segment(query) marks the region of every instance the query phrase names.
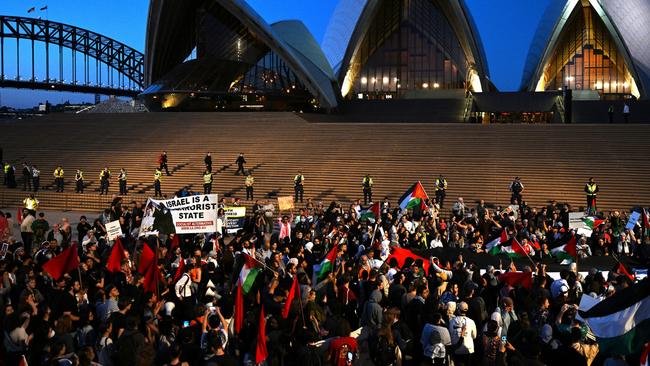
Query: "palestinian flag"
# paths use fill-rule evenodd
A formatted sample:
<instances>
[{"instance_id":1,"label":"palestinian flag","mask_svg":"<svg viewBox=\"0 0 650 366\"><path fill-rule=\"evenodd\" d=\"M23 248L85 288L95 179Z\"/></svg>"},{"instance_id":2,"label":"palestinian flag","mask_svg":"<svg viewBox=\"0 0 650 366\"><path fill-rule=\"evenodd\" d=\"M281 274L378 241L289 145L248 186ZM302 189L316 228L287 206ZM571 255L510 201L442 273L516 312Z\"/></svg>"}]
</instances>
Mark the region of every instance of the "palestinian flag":
<instances>
[{"instance_id":1,"label":"palestinian flag","mask_svg":"<svg viewBox=\"0 0 650 366\"><path fill-rule=\"evenodd\" d=\"M314 272L317 273L317 279L320 279L326 276L328 272L333 271L334 266L336 257L338 250L338 244L336 244L329 252L326 256L324 260L318 265L314 265Z\"/></svg>"},{"instance_id":2,"label":"palestinian flag","mask_svg":"<svg viewBox=\"0 0 650 366\"><path fill-rule=\"evenodd\" d=\"M380 215L380 205L379 203L375 203L366 209L363 209L360 214L360 220L365 220L372 219L376 220Z\"/></svg>"},{"instance_id":3,"label":"palestinian flag","mask_svg":"<svg viewBox=\"0 0 650 366\"><path fill-rule=\"evenodd\" d=\"M615 271L618 275L620 275L624 276L628 278L632 281L636 280L635 279L634 275L632 275L622 263L619 263Z\"/></svg>"},{"instance_id":4,"label":"palestinian flag","mask_svg":"<svg viewBox=\"0 0 650 366\"><path fill-rule=\"evenodd\" d=\"M502 254L506 254L508 257L515 258L523 257L529 255L534 255L535 252L531 253L531 248L527 247L525 248L521 245L517 239L513 237L509 243L511 245L505 245L495 246L489 253L495 255Z\"/></svg>"},{"instance_id":5,"label":"palestinian flag","mask_svg":"<svg viewBox=\"0 0 650 366\"><path fill-rule=\"evenodd\" d=\"M407 259L411 258L414 262L418 260L422 261L422 267L427 275L429 274L430 260L423 257L415 254L411 251L407 249L399 247L394 247L391 254L387 258L385 262L388 263L391 259L395 259L399 267L402 268L405 264Z\"/></svg>"},{"instance_id":6,"label":"palestinian flag","mask_svg":"<svg viewBox=\"0 0 650 366\"><path fill-rule=\"evenodd\" d=\"M507 272L499 276L498 280L506 283L514 287L520 285L525 288L531 289L533 284L533 276L532 272L518 272Z\"/></svg>"},{"instance_id":7,"label":"palestinian flag","mask_svg":"<svg viewBox=\"0 0 650 366\"><path fill-rule=\"evenodd\" d=\"M261 269L257 261L249 255L242 253L242 257L244 258L244 263L240 272L238 281L238 285L242 287L244 294L248 293L253 285L257 276L261 271Z\"/></svg>"},{"instance_id":8,"label":"palestinian flag","mask_svg":"<svg viewBox=\"0 0 650 366\"><path fill-rule=\"evenodd\" d=\"M583 218L583 220L584 224L592 230L592 231L599 227L599 226L605 222L605 219L593 216L587 216Z\"/></svg>"},{"instance_id":9,"label":"palestinian flag","mask_svg":"<svg viewBox=\"0 0 650 366\"><path fill-rule=\"evenodd\" d=\"M612 296L605 299L587 310L580 309L579 313L596 336L600 347L600 352L622 355L627 355L641 352L645 342L650 338L650 277L642 281L617 292Z\"/></svg>"},{"instance_id":10,"label":"palestinian flag","mask_svg":"<svg viewBox=\"0 0 650 366\"><path fill-rule=\"evenodd\" d=\"M399 205L402 210L409 209L420 206L429 198L424 189L420 181L419 181L414 184L403 194L399 200Z\"/></svg>"},{"instance_id":11,"label":"palestinian flag","mask_svg":"<svg viewBox=\"0 0 650 366\"><path fill-rule=\"evenodd\" d=\"M552 255L554 255L558 258L563 259L575 261L577 257L577 250L576 246L577 242L576 238L574 234L572 234L570 239L568 240L566 244L556 247L551 250Z\"/></svg>"},{"instance_id":12,"label":"palestinian flag","mask_svg":"<svg viewBox=\"0 0 650 366\"><path fill-rule=\"evenodd\" d=\"M492 253L492 250L501 245L507 242L508 242L508 236L505 229L502 229L501 234L490 241L486 244L486 251L491 252L489 253L494 254L496 253Z\"/></svg>"}]
</instances>

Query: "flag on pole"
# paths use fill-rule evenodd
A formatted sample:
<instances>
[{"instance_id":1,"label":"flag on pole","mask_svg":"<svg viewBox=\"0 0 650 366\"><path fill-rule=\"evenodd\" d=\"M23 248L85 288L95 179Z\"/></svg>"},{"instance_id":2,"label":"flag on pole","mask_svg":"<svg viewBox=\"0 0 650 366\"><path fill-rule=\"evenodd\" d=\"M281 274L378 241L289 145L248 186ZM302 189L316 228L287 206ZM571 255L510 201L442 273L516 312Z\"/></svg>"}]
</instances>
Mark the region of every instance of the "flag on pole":
<instances>
[{"instance_id":1,"label":"flag on pole","mask_svg":"<svg viewBox=\"0 0 650 366\"><path fill-rule=\"evenodd\" d=\"M50 274L50 276L56 280L73 270L78 268L79 264L79 257L78 255L77 244L73 244L68 248L66 249L57 256L51 259L43 265L43 270Z\"/></svg>"},{"instance_id":2,"label":"flag on pole","mask_svg":"<svg viewBox=\"0 0 650 366\"><path fill-rule=\"evenodd\" d=\"M645 343L650 339L650 277L619 291L610 297L606 298L587 310L579 310L580 315L596 336L600 347L600 352L622 355L626 355L641 352Z\"/></svg>"},{"instance_id":3,"label":"flag on pole","mask_svg":"<svg viewBox=\"0 0 650 366\"><path fill-rule=\"evenodd\" d=\"M160 271L158 267L158 260L156 255L153 260L149 265L145 272L144 276L143 283L144 292L147 293L152 292L157 294L158 284L160 277Z\"/></svg>"},{"instance_id":4,"label":"flag on pole","mask_svg":"<svg viewBox=\"0 0 650 366\"><path fill-rule=\"evenodd\" d=\"M257 276L261 270L259 263L253 258L248 255L249 254L241 253L244 259L244 263L240 272L238 282L246 295L249 292L254 283Z\"/></svg>"},{"instance_id":5,"label":"flag on pole","mask_svg":"<svg viewBox=\"0 0 650 366\"><path fill-rule=\"evenodd\" d=\"M143 246L142 252L140 257L140 261L137 269L140 274L145 274L148 269L156 256L155 253L149 245L145 242Z\"/></svg>"},{"instance_id":6,"label":"flag on pole","mask_svg":"<svg viewBox=\"0 0 650 366\"><path fill-rule=\"evenodd\" d=\"M243 302L244 302L242 290L242 287L238 281L236 289L235 305L234 314L234 330L236 334L239 334L243 324L244 314L244 307Z\"/></svg>"},{"instance_id":7,"label":"flag on pole","mask_svg":"<svg viewBox=\"0 0 650 366\"><path fill-rule=\"evenodd\" d=\"M509 240L508 237L507 233L505 229L502 229L500 235L497 236L486 244L486 251L492 254L492 250L496 247L501 245L505 243Z\"/></svg>"},{"instance_id":8,"label":"flag on pole","mask_svg":"<svg viewBox=\"0 0 650 366\"><path fill-rule=\"evenodd\" d=\"M360 214L360 220L365 220L372 219L376 220L380 215L380 205L379 203L375 203L366 209L363 209Z\"/></svg>"},{"instance_id":9,"label":"flag on pole","mask_svg":"<svg viewBox=\"0 0 650 366\"><path fill-rule=\"evenodd\" d=\"M552 255L554 255L558 258L573 261L577 258L577 250L576 246L577 242L575 235L576 234L572 234L566 244L556 247L551 250Z\"/></svg>"},{"instance_id":10,"label":"flag on pole","mask_svg":"<svg viewBox=\"0 0 650 366\"><path fill-rule=\"evenodd\" d=\"M605 223L605 219L594 216L587 216L583 218L583 220L584 224L592 230L592 231L602 224Z\"/></svg>"},{"instance_id":11,"label":"flag on pole","mask_svg":"<svg viewBox=\"0 0 650 366\"><path fill-rule=\"evenodd\" d=\"M287 297L285 304L282 311L282 317L286 319L288 317L292 302L296 296L296 293L299 297L300 295L300 290L297 278L297 276L294 276L292 285Z\"/></svg>"},{"instance_id":12,"label":"flag on pole","mask_svg":"<svg viewBox=\"0 0 650 366\"><path fill-rule=\"evenodd\" d=\"M338 244L336 244L329 252L326 256L324 260L318 265L313 265L314 273L317 273L317 279L320 279L326 276L328 272L334 271L333 270L338 250Z\"/></svg>"},{"instance_id":13,"label":"flag on pole","mask_svg":"<svg viewBox=\"0 0 650 366\"><path fill-rule=\"evenodd\" d=\"M495 255L504 254L511 258L519 258L524 257L528 255L534 255L534 252L531 247L522 245L514 236L509 242L510 245L503 245L496 246L490 250L490 254Z\"/></svg>"},{"instance_id":14,"label":"flag on pole","mask_svg":"<svg viewBox=\"0 0 650 366\"><path fill-rule=\"evenodd\" d=\"M26 12L31 13L33 12L37 9L34 7L32 7Z\"/></svg>"},{"instance_id":15,"label":"flag on pole","mask_svg":"<svg viewBox=\"0 0 650 366\"><path fill-rule=\"evenodd\" d=\"M121 263L126 257L124 254L124 249L122 245L121 241L119 237L117 237L114 244L110 255L106 264L106 269L110 272L117 272L121 271Z\"/></svg>"},{"instance_id":16,"label":"flag on pole","mask_svg":"<svg viewBox=\"0 0 650 366\"><path fill-rule=\"evenodd\" d=\"M262 363L268 357L268 353L266 343L266 322L263 304L260 311L259 325L256 348L255 363L258 364Z\"/></svg>"},{"instance_id":17,"label":"flag on pole","mask_svg":"<svg viewBox=\"0 0 650 366\"><path fill-rule=\"evenodd\" d=\"M634 275L630 274L630 273L622 263L619 263L616 272L620 275L622 275L628 277L630 280L634 281L635 278Z\"/></svg>"},{"instance_id":18,"label":"flag on pole","mask_svg":"<svg viewBox=\"0 0 650 366\"><path fill-rule=\"evenodd\" d=\"M408 209L420 206L429 198L424 189L420 181L417 181L403 194L399 200L399 205L402 210Z\"/></svg>"}]
</instances>

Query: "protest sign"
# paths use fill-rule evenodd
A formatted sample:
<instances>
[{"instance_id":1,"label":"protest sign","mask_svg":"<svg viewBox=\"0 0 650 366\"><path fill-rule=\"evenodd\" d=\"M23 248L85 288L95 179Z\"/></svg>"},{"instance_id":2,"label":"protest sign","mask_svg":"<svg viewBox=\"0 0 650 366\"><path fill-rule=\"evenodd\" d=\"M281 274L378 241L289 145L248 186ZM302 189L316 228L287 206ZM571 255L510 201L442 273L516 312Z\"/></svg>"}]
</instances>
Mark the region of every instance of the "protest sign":
<instances>
[{"instance_id":1,"label":"protest sign","mask_svg":"<svg viewBox=\"0 0 650 366\"><path fill-rule=\"evenodd\" d=\"M278 197L278 203L279 209L281 212L290 210L294 208L294 197L292 196L286 196L284 197Z\"/></svg>"},{"instance_id":2,"label":"protest sign","mask_svg":"<svg viewBox=\"0 0 650 366\"><path fill-rule=\"evenodd\" d=\"M120 220L118 220L107 223L106 226L105 225L108 240L113 240L118 237L121 237L123 234L119 221Z\"/></svg>"},{"instance_id":3,"label":"protest sign","mask_svg":"<svg viewBox=\"0 0 650 366\"><path fill-rule=\"evenodd\" d=\"M235 233L239 230L243 229L245 221L246 213L246 207L225 207L224 212L226 220L226 225L227 233Z\"/></svg>"},{"instance_id":4,"label":"protest sign","mask_svg":"<svg viewBox=\"0 0 650 366\"><path fill-rule=\"evenodd\" d=\"M149 198L145 207L139 236L156 235L160 233L167 234L174 233L179 234L202 233L216 232L218 199L218 195L214 194L208 195L199 195L176 198L165 200L157 200Z\"/></svg>"},{"instance_id":5,"label":"protest sign","mask_svg":"<svg viewBox=\"0 0 650 366\"><path fill-rule=\"evenodd\" d=\"M641 213L637 211L633 211L630 215L630 216L625 228L629 230L634 228L638 221L641 216Z\"/></svg>"}]
</instances>

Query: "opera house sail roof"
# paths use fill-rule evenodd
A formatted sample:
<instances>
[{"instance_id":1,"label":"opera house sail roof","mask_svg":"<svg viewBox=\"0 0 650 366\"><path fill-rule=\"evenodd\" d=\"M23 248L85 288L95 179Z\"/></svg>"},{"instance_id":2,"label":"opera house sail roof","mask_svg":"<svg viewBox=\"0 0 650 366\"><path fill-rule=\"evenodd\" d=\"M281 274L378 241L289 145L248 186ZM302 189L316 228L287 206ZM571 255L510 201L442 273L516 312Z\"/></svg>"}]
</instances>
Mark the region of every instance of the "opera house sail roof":
<instances>
[{"instance_id":1,"label":"opera house sail roof","mask_svg":"<svg viewBox=\"0 0 650 366\"><path fill-rule=\"evenodd\" d=\"M639 98L647 98L647 91L650 86L650 47L646 44L650 36L650 2L643 0L552 0L541 21L530 49L522 78L522 90L535 91L560 90L565 87L575 90L596 92L602 95L627 95Z\"/></svg>"}]
</instances>

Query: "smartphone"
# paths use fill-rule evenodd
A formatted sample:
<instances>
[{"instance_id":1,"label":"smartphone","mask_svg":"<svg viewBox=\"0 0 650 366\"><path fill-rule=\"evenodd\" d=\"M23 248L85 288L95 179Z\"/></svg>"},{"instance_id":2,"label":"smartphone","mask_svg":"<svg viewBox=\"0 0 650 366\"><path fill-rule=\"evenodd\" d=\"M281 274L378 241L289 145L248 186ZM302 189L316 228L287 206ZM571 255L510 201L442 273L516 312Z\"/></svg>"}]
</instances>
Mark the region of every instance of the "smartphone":
<instances>
[{"instance_id":1,"label":"smartphone","mask_svg":"<svg viewBox=\"0 0 650 366\"><path fill-rule=\"evenodd\" d=\"M190 322L186 320L186 321L183 322L183 328L186 328L190 326Z\"/></svg>"}]
</instances>

